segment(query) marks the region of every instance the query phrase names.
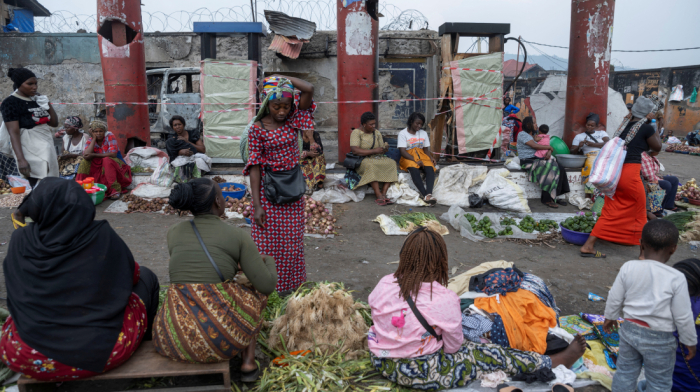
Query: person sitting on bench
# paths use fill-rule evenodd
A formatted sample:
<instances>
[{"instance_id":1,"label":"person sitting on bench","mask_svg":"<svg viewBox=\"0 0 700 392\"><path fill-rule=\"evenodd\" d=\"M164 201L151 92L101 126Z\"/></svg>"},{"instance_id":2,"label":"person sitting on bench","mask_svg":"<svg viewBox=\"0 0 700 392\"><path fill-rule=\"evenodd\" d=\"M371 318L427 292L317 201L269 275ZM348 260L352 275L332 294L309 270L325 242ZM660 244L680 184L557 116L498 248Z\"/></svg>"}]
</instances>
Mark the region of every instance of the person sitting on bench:
<instances>
[{"instance_id":1,"label":"person sitting on bench","mask_svg":"<svg viewBox=\"0 0 700 392\"><path fill-rule=\"evenodd\" d=\"M249 234L240 228L226 224L219 218L225 214L226 205L221 189L212 179L200 178L175 186L169 197L169 204L176 209L192 212L195 220L178 223L169 229L167 239L170 256L169 272L171 284L168 289L166 298L155 320L154 333L154 345L158 353L177 361L195 363L213 363L226 361L242 353L241 378L244 383L256 381L260 371L255 362L256 337L263 323L261 315L267 304L267 298L275 289L277 278L275 260L269 256L261 256L254 241ZM243 272L252 285L246 285L233 281L239 271Z\"/></svg>"},{"instance_id":2,"label":"person sitting on bench","mask_svg":"<svg viewBox=\"0 0 700 392\"><path fill-rule=\"evenodd\" d=\"M138 265L128 247L106 220L94 220L96 211L93 202L83 188L75 182L55 177L45 177L11 216L17 229L12 235L4 265L8 307L11 315L4 324L0 341L0 357L11 370L40 381L69 381L94 376L115 368L126 362L138 348L142 340L151 338L151 327L159 302L159 284L156 275L147 268ZM25 224L25 217L30 217L33 223Z\"/></svg>"}]
</instances>

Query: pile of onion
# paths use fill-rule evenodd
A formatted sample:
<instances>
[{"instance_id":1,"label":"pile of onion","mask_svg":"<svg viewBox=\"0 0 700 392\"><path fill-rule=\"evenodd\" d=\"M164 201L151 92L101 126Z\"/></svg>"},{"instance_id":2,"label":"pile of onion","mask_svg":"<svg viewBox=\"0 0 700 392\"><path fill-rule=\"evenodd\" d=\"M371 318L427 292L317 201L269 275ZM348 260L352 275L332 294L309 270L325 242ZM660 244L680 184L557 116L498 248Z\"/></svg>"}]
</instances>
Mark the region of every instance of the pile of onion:
<instances>
[{"instance_id":1,"label":"pile of onion","mask_svg":"<svg viewBox=\"0 0 700 392\"><path fill-rule=\"evenodd\" d=\"M304 210L304 217L306 221L305 232L307 234L317 234L322 235L337 234L337 229L341 229L341 226L337 226L337 219L328 210L322 202L315 201L310 197L304 196L304 201L305 205Z\"/></svg>"},{"instance_id":2,"label":"pile of onion","mask_svg":"<svg viewBox=\"0 0 700 392\"><path fill-rule=\"evenodd\" d=\"M250 218L251 219L254 214L252 202L248 198L238 199L234 199L230 197L226 197L226 205L229 211L237 213L242 215L246 218Z\"/></svg>"}]
</instances>

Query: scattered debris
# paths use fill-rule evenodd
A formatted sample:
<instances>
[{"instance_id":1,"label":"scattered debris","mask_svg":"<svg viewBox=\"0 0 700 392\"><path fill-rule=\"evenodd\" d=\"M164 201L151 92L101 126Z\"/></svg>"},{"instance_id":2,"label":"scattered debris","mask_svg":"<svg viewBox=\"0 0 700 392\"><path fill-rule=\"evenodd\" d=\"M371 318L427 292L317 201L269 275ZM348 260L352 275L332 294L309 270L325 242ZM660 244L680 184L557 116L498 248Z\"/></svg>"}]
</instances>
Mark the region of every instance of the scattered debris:
<instances>
[{"instance_id":1,"label":"scattered debris","mask_svg":"<svg viewBox=\"0 0 700 392\"><path fill-rule=\"evenodd\" d=\"M588 297L589 300L595 302L601 301L605 301L605 298L604 298L593 293L589 292Z\"/></svg>"}]
</instances>

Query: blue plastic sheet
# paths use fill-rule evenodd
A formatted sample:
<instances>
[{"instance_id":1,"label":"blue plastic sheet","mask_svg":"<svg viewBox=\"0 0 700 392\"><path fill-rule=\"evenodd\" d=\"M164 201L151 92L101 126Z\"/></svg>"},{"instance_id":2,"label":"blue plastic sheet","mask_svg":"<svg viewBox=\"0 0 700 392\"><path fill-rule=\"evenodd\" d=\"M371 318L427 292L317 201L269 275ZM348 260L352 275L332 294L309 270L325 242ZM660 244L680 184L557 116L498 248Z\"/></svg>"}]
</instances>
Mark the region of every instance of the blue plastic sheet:
<instances>
[{"instance_id":1,"label":"blue plastic sheet","mask_svg":"<svg viewBox=\"0 0 700 392\"><path fill-rule=\"evenodd\" d=\"M11 31L18 31L13 28L17 28L20 32L27 33L31 33L35 32L34 18L33 11L26 9L14 9L13 12L14 16L10 23L13 27Z\"/></svg>"}]
</instances>

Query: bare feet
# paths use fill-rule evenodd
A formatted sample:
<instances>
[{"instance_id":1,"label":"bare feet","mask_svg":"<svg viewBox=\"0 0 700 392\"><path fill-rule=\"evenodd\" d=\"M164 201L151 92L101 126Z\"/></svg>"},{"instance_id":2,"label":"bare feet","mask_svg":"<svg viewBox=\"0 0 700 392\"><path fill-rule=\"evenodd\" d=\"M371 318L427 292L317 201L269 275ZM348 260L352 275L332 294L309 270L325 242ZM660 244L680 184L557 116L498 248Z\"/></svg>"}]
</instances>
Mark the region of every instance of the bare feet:
<instances>
[{"instance_id":1,"label":"bare feet","mask_svg":"<svg viewBox=\"0 0 700 392\"><path fill-rule=\"evenodd\" d=\"M257 365L255 361L255 351L256 341L254 340L242 351L241 356L242 360L241 369L242 372L246 373L254 371L257 369Z\"/></svg>"},{"instance_id":2,"label":"bare feet","mask_svg":"<svg viewBox=\"0 0 700 392\"><path fill-rule=\"evenodd\" d=\"M552 369L562 364L568 368L571 368L578 359L582 357L585 351L586 347L586 342L584 337L580 335L576 335L574 339L567 348L563 351L559 353L555 354L550 357L552 361Z\"/></svg>"}]
</instances>

